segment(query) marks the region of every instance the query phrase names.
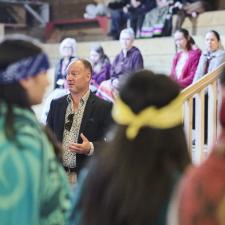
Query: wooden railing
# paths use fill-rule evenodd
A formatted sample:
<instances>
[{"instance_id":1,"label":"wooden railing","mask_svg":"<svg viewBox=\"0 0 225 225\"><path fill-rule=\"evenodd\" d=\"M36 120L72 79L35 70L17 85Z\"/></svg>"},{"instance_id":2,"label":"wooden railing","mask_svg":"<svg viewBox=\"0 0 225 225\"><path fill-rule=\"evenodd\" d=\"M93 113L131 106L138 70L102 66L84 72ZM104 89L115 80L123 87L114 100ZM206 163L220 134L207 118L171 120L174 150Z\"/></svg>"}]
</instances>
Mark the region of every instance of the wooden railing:
<instances>
[{"instance_id":1,"label":"wooden railing","mask_svg":"<svg viewBox=\"0 0 225 225\"><path fill-rule=\"evenodd\" d=\"M184 106L184 127L187 139L187 141L190 153L191 154L193 163L197 164L203 161L208 154L216 138L219 133L220 128L218 122L218 108L220 104L220 88L218 78L223 71L225 67L225 62L212 72L208 73L196 82L182 91L185 97ZM205 113L208 109L208 115L207 122L208 128L206 132L205 125ZM208 106L206 110L205 106L205 96L208 95ZM193 129L193 117L195 117L195 129ZM195 100L195 109L193 109L193 103ZM207 131L207 141L205 137Z\"/></svg>"}]
</instances>

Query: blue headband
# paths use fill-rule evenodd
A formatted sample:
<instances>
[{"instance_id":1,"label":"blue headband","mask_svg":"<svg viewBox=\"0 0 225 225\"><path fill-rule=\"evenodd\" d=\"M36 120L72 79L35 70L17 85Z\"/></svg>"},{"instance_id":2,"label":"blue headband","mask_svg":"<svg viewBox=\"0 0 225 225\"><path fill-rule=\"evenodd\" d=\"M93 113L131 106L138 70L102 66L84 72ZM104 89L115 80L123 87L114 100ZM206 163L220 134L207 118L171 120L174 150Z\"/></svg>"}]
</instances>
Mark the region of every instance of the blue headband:
<instances>
[{"instance_id":1,"label":"blue headband","mask_svg":"<svg viewBox=\"0 0 225 225\"><path fill-rule=\"evenodd\" d=\"M16 62L9 65L4 70L0 70L0 84L10 84L29 77L33 77L37 75L42 72L44 72L49 69L49 63L47 55L43 53L41 53L36 56L34 56L20 60Z\"/></svg>"}]
</instances>

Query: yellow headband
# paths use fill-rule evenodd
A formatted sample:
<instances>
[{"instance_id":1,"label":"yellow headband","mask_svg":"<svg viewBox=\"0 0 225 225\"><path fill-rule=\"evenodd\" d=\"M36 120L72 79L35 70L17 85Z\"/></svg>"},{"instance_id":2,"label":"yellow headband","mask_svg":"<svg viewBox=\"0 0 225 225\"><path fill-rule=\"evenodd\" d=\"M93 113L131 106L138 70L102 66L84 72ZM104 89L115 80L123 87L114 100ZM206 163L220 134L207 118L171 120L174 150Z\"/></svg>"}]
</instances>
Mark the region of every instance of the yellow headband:
<instances>
[{"instance_id":1,"label":"yellow headband","mask_svg":"<svg viewBox=\"0 0 225 225\"><path fill-rule=\"evenodd\" d=\"M118 97L115 100L112 112L113 119L119 124L128 126L127 129L126 134L129 139L134 139L138 133L140 128L144 126L148 126L154 128L162 129L166 129L174 127L182 123L183 120L182 115L182 106L184 101L184 97L181 94L172 101L167 105L158 109L156 107L152 106L145 109L138 114L134 114L132 110Z\"/></svg>"}]
</instances>

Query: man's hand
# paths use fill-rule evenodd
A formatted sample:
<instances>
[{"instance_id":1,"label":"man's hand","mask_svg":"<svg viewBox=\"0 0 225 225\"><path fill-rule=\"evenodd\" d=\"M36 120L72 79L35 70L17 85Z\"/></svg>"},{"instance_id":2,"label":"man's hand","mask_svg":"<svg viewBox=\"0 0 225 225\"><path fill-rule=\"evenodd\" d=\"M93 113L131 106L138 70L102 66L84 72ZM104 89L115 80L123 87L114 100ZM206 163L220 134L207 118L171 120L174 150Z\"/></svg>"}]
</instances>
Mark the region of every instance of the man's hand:
<instances>
[{"instance_id":1,"label":"man's hand","mask_svg":"<svg viewBox=\"0 0 225 225\"><path fill-rule=\"evenodd\" d=\"M117 78L112 81L112 86L114 89L118 89L119 83L118 79Z\"/></svg>"},{"instance_id":2,"label":"man's hand","mask_svg":"<svg viewBox=\"0 0 225 225\"><path fill-rule=\"evenodd\" d=\"M123 11L126 15L128 12L128 10L130 5L127 5L123 7Z\"/></svg>"},{"instance_id":3,"label":"man's hand","mask_svg":"<svg viewBox=\"0 0 225 225\"><path fill-rule=\"evenodd\" d=\"M76 153L81 154L89 154L89 153L91 149L91 145L89 141L83 134L82 132L81 135L80 135L83 141L81 144L75 143L71 143L69 146L69 150Z\"/></svg>"}]
</instances>

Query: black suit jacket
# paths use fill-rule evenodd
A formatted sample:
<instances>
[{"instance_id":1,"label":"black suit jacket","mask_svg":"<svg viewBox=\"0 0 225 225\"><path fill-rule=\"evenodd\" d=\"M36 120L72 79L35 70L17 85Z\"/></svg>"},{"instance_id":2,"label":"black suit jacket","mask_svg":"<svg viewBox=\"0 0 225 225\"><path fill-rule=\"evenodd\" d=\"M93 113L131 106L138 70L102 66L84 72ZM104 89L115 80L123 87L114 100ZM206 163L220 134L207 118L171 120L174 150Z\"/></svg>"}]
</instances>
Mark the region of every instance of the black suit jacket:
<instances>
[{"instance_id":1,"label":"black suit jacket","mask_svg":"<svg viewBox=\"0 0 225 225\"><path fill-rule=\"evenodd\" d=\"M94 144L95 151L98 151L99 143L104 140L105 134L107 130L111 123L111 112L112 104L101 99L96 96L91 92L85 107L83 116L80 128L78 142L78 143L82 143L82 140L80 136L80 133L83 133L88 139L88 140ZM67 95L60 98L56 99L51 102L50 109L47 119L47 124L52 130L58 140L58 141L62 142L64 129L65 119L66 110L68 105ZM82 154L77 154L76 161L77 169L76 167L78 173L83 166L86 160L89 156Z\"/></svg>"}]
</instances>

